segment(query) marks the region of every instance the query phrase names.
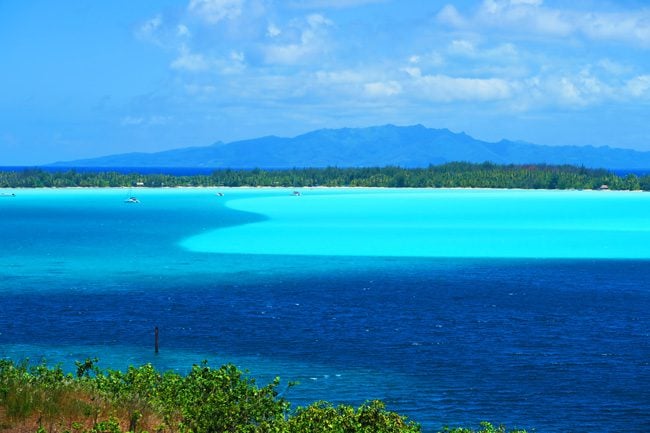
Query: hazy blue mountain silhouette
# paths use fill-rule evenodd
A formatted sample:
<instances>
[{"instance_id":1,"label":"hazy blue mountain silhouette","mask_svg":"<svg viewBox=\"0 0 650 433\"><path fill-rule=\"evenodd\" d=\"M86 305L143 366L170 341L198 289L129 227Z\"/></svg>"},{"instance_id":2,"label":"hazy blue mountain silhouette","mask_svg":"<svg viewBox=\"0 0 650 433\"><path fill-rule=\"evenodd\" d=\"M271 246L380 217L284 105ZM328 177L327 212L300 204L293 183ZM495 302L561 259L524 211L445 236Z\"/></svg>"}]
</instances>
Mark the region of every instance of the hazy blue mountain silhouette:
<instances>
[{"instance_id":1,"label":"hazy blue mountain silhouette","mask_svg":"<svg viewBox=\"0 0 650 433\"><path fill-rule=\"evenodd\" d=\"M490 161L501 164L514 164L537 163L583 165L587 167L617 169L650 169L650 153L618 148L585 146L548 146L504 140L494 143L477 140L463 133L454 133L446 129L431 129L421 125L403 126L386 125L363 128L321 129L291 138L270 136L227 143L218 143L204 147L189 147L154 153L131 153L56 163L51 165L78 167L197 167L224 168L279 168L336 166L340 167L381 166L423 167L453 161L480 162Z\"/></svg>"}]
</instances>

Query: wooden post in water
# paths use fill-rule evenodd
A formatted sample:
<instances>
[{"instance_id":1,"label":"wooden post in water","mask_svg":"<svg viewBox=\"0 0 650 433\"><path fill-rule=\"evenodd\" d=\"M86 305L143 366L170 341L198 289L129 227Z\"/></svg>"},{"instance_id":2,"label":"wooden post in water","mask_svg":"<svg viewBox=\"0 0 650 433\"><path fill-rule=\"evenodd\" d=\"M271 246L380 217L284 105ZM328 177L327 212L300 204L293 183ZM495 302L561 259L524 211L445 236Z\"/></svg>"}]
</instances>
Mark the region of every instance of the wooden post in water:
<instances>
[{"instance_id":1,"label":"wooden post in water","mask_svg":"<svg viewBox=\"0 0 650 433\"><path fill-rule=\"evenodd\" d=\"M155 354L158 354L159 352L159 330L157 326L155 328L154 334L155 332Z\"/></svg>"}]
</instances>

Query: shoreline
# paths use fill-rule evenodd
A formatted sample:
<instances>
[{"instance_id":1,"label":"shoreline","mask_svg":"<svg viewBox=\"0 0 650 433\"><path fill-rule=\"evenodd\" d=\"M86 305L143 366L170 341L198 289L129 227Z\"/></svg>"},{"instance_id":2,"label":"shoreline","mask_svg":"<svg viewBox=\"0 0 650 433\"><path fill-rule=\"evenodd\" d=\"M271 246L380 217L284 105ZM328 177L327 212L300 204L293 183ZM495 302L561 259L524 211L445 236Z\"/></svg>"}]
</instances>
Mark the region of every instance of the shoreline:
<instances>
[{"instance_id":1,"label":"shoreline","mask_svg":"<svg viewBox=\"0 0 650 433\"><path fill-rule=\"evenodd\" d=\"M216 171L209 175L197 174L179 175L173 174L102 172L50 172L38 169L22 172L0 172L0 186L7 188L17 187L34 188L140 188L262 188L277 189L323 188L424 189L473 189L572 190L650 190L650 175L639 177L634 174L622 176L605 169L589 169L584 167L564 165L501 165L488 163L478 164L462 162L454 162L425 168L384 167L318 168L297 168L280 170L250 169L227 169Z\"/></svg>"},{"instance_id":2,"label":"shoreline","mask_svg":"<svg viewBox=\"0 0 650 433\"><path fill-rule=\"evenodd\" d=\"M18 191L41 190L63 191L64 190L129 190L134 191L169 190L214 190L218 189L229 190L402 190L413 191L417 190L430 191L455 190L460 191L558 191L591 192L607 193L616 192L646 193L650 191L640 189L636 190L626 189L586 189L568 188L564 189L560 188L551 189L547 188L503 188L481 187L394 187L360 186L245 186L163 186L145 187L141 186L135 187L103 187L91 186L87 187L73 186L68 187L0 187L0 191ZM2 195L0 192L0 198L4 197L11 198L11 194Z\"/></svg>"}]
</instances>

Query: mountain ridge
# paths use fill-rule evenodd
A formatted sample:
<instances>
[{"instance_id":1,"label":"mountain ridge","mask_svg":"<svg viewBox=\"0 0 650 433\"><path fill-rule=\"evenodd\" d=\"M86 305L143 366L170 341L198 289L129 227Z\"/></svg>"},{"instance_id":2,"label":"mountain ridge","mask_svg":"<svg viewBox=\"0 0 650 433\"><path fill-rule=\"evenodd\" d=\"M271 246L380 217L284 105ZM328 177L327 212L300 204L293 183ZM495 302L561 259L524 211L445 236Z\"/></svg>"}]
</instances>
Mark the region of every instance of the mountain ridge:
<instances>
[{"instance_id":1,"label":"mountain ridge","mask_svg":"<svg viewBox=\"0 0 650 433\"><path fill-rule=\"evenodd\" d=\"M151 153L136 152L54 163L48 166L112 168L110 167L181 167L250 169L254 168L271 169L336 166L340 167L399 166L407 168L422 167L456 161L480 163L488 161L499 164L568 164L596 168L619 169L650 169L650 153L607 146L550 146L503 139L497 142L489 142L476 139L462 132L455 133L445 128L440 129L428 128L422 125L398 126L389 124L362 128L319 129L292 137L268 136L225 143L217 142L208 146L180 148Z\"/></svg>"}]
</instances>

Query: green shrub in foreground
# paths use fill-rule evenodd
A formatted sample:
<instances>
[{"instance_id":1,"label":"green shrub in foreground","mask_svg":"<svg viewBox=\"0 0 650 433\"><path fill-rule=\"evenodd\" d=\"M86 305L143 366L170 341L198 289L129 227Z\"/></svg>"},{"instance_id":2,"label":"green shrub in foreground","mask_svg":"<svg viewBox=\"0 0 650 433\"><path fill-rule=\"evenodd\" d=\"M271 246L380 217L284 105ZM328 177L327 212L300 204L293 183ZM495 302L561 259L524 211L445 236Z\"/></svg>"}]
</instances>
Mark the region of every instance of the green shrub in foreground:
<instances>
[{"instance_id":1,"label":"green shrub in foreground","mask_svg":"<svg viewBox=\"0 0 650 433\"><path fill-rule=\"evenodd\" d=\"M516 430L506 430L506 426L502 426L494 427L491 423L485 422L481 422L479 430L476 430L462 427L456 428L445 428L441 433L527 433L526 430L514 429Z\"/></svg>"},{"instance_id":2,"label":"green shrub in foreground","mask_svg":"<svg viewBox=\"0 0 650 433\"><path fill-rule=\"evenodd\" d=\"M264 387L258 387L253 379L247 377L232 364L213 369L205 362L194 366L186 376L171 372L161 373L149 364L139 367L129 367L126 372L115 370L100 371L94 359L77 364L77 374L65 373L60 366L49 368L44 365L30 366L25 362L16 364L8 360L0 360L0 432L7 429L45 433L155 433L393 433L420 433L420 426L401 415L386 410L383 402L373 401L356 408L346 405L335 406L327 402L318 402L291 412L289 403L278 396L279 378ZM442 433L506 433L505 428L483 423L478 431L463 428L445 429ZM525 433L525 430L513 430L508 433Z\"/></svg>"},{"instance_id":3,"label":"green shrub in foreground","mask_svg":"<svg viewBox=\"0 0 650 433\"><path fill-rule=\"evenodd\" d=\"M316 433L373 433L377 432L386 433L415 433L420 432L420 426L414 423L407 421L406 418L393 412L386 411L383 403L379 401L373 401L363 405L355 410L352 406L342 405L335 407L327 402L317 402L305 408L299 408L287 423L286 433L301 433L305 432Z\"/></svg>"}]
</instances>

